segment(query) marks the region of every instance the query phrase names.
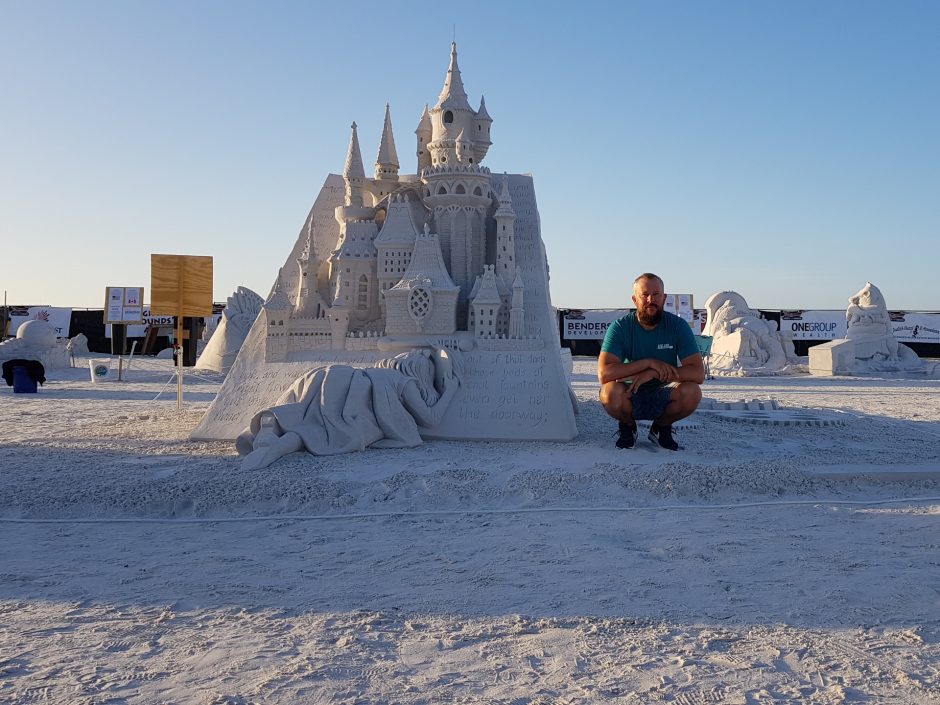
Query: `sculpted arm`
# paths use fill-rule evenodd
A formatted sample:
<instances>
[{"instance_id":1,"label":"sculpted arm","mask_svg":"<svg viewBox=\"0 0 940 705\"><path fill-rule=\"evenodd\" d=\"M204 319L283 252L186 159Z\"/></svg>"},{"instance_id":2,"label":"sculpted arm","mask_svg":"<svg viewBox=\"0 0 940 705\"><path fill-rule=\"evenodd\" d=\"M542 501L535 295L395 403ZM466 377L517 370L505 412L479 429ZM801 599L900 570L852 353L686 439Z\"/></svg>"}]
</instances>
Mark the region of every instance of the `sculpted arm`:
<instances>
[{"instance_id":1,"label":"sculpted arm","mask_svg":"<svg viewBox=\"0 0 940 705\"><path fill-rule=\"evenodd\" d=\"M443 384L443 390L435 404L429 406L424 400L416 383L406 384L402 397L402 401L407 410L411 413L421 427L431 428L439 424L459 386L459 380L454 376L444 377Z\"/></svg>"}]
</instances>

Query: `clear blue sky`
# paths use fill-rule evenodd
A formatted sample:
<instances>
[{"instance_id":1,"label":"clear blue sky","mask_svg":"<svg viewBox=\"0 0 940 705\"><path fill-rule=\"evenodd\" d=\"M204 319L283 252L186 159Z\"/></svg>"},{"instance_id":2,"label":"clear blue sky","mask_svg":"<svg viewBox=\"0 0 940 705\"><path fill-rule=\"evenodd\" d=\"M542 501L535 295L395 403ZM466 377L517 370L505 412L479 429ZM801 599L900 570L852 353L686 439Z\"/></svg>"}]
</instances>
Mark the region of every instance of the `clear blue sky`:
<instances>
[{"instance_id":1,"label":"clear blue sky","mask_svg":"<svg viewBox=\"0 0 940 705\"><path fill-rule=\"evenodd\" d=\"M342 171L351 121L357 120L367 172L375 160L385 104L390 102L402 172L415 172L414 131L425 102L434 104L445 76L454 26L463 80L474 105L482 92L493 120L493 146L485 162L492 170L533 173L551 272L552 299L555 306L611 308L627 305L631 281L641 270L660 272L671 292L692 293L699 307L715 291L734 288L755 308L845 308L847 298L870 280L881 288L891 308L940 310L940 2L735 1L393 3L44 1L0 0L0 287L11 303L102 307L105 285L149 285L150 253L213 255L216 300L223 300L240 284L266 296L327 174Z\"/></svg>"}]
</instances>

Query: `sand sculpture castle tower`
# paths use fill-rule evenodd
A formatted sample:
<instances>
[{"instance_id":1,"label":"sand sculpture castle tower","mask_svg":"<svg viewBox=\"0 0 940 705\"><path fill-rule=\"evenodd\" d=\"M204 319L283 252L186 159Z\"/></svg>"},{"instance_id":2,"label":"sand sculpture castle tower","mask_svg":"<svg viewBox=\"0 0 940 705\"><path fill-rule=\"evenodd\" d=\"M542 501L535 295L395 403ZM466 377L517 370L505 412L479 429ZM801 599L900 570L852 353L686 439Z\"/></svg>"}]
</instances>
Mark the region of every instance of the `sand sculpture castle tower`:
<instances>
[{"instance_id":1,"label":"sand sculpture castle tower","mask_svg":"<svg viewBox=\"0 0 940 705\"><path fill-rule=\"evenodd\" d=\"M541 238L532 177L522 174L493 175L484 163L492 145L492 120L482 96L476 109L471 106L458 63L456 44L452 44L448 68L437 101L423 107L415 131L416 173L403 173L394 137L392 111L386 103L374 168L367 174L361 153L359 127L352 122L343 173L328 176L216 399L192 437L204 439L236 438L256 410L274 402L295 378L315 366L334 363L370 366L394 352L415 347L447 346L463 356L462 387L440 425L420 432L428 438L568 439L577 434L570 394L558 349L557 325L549 296L547 260Z\"/></svg>"},{"instance_id":2,"label":"sand sculpture castle tower","mask_svg":"<svg viewBox=\"0 0 940 705\"><path fill-rule=\"evenodd\" d=\"M325 261L318 254L310 219L304 250L299 257L296 283L290 288L282 279L263 310L275 323L267 326L266 361L282 361L305 350L348 348L352 338L357 349L368 347L361 339L377 341L381 336L465 333L494 340L524 337L524 282L516 272L513 205L506 176L495 186L489 169L481 164L491 145L491 119L482 96L477 110L471 108L458 65L456 44L452 44L449 65L442 90L433 108L425 107L416 130L418 166L417 175L400 175L390 109L387 103L373 178L366 177L356 122L352 124L343 175L343 203L334 209L340 235ZM487 311L486 324L476 314L476 310ZM516 325L510 325L514 310Z\"/></svg>"}]
</instances>

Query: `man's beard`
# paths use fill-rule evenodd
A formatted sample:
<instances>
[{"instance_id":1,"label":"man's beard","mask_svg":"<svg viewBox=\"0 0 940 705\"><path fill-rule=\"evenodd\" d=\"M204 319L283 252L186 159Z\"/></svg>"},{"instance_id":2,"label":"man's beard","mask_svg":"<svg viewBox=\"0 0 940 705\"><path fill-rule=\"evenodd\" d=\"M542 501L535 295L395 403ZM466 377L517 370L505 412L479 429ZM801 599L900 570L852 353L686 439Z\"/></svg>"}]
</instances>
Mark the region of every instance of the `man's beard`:
<instances>
[{"instance_id":1,"label":"man's beard","mask_svg":"<svg viewBox=\"0 0 940 705\"><path fill-rule=\"evenodd\" d=\"M656 326L662 320L663 314L663 309L657 306L654 313L649 313L652 307L638 308L636 313L637 319L642 325L649 326Z\"/></svg>"}]
</instances>

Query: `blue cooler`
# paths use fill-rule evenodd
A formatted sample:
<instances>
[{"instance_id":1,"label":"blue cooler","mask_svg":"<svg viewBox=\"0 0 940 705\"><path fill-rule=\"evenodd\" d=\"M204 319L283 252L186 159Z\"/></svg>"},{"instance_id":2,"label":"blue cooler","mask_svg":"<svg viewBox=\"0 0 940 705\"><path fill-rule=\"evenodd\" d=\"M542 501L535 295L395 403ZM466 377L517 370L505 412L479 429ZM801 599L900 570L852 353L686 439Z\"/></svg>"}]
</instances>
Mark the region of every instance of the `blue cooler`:
<instances>
[{"instance_id":1,"label":"blue cooler","mask_svg":"<svg viewBox=\"0 0 940 705\"><path fill-rule=\"evenodd\" d=\"M15 366L13 369L13 389L14 393L37 393L37 383L30 374L27 368L22 366Z\"/></svg>"}]
</instances>

